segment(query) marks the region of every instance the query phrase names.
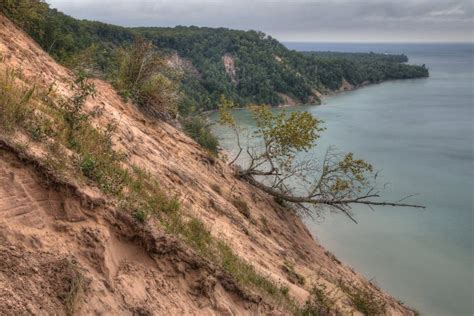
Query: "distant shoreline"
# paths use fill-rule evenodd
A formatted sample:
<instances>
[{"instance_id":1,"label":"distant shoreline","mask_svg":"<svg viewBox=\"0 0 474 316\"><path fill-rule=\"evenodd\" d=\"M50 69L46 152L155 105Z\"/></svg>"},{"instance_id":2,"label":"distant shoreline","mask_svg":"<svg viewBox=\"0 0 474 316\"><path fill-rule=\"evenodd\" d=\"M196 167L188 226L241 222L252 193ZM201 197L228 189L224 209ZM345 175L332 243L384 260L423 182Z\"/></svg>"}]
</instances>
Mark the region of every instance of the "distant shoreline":
<instances>
[{"instance_id":1,"label":"distant shoreline","mask_svg":"<svg viewBox=\"0 0 474 316\"><path fill-rule=\"evenodd\" d=\"M295 100L289 97L293 102L279 104L271 107L280 109L287 108L291 108L297 106L317 106L322 104L322 101L328 98L336 96L342 93L354 91L364 87L381 84L387 82L402 80L408 80L406 79L395 79L385 80L377 82L372 82L366 81L358 85L354 85L350 83L344 78L341 87L337 90L331 90L323 92L319 92L315 95L319 98L320 103L313 103L311 102L307 103L303 103ZM218 109L212 109L201 112L202 115L208 115L218 111ZM232 109L239 110L246 109L247 106L240 106ZM429 77L422 77L420 78L408 78L413 80L418 79L425 79Z\"/></svg>"}]
</instances>

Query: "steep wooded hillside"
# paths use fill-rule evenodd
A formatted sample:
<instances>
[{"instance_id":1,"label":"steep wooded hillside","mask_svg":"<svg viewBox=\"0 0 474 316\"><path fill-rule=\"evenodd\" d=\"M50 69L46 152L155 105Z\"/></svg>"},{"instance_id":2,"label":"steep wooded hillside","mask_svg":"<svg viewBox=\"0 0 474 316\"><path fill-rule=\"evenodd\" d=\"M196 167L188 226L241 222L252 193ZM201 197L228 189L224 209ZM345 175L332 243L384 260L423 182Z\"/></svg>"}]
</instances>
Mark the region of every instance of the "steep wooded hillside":
<instances>
[{"instance_id":1,"label":"steep wooded hillside","mask_svg":"<svg viewBox=\"0 0 474 316\"><path fill-rule=\"evenodd\" d=\"M117 48L130 45L136 37L143 37L153 42L158 50L181 65L186 65L180 79L183 96L180 106L181 114L189 114L217 108L222 94L241 106L251 103L261 103L274 105L310 103L315 104L319 103L321 94L346 88L348 82L352 87L389 80L426 77L430 74L425 67L405 64L409 59L404 55L316 53L307 54L290 50L275 39L259 31L244 31L222 28L188 27L161 28L157 27L139 28L128 28L91 21L75 19L49 7L45 2L36 0L9 0L0 5L0 9L31 35L42 47L63 64L74 67L79 66L80 70L88 69L92 75L114 80L117 68L116 52Z\"/></svg>"}]
</instances>

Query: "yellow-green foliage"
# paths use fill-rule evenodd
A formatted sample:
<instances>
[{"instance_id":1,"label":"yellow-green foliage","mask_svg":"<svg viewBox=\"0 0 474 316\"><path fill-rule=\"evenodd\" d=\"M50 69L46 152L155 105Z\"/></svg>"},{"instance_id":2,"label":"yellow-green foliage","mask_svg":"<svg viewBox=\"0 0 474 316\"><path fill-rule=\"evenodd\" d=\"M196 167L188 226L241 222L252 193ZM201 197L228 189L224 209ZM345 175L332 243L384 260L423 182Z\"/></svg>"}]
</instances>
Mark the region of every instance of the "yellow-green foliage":
<instances>
[{"instance_id":1,"label":"yellow-green foliage","mask_svg":"<svg viewBox=\"0 0 474 316\"><path fill-rule=\"evenodd\" d=\"M219 111L219 122L220 124L228 126L232 128L236 128L237 124L233 115L231 111L235 106L234 102L228 99L223 95L222 94L220 98Z\"/></svg>"},{"instance_id":2,"label":"yellow-green foliage","mask_svg":"<svg viewBox=\"0 0 474 316\"><path fill-rule=\"evenodd\" d=\"M221 241L217 241L218 257L217 259L225 270L231 274L238 282L245 285L252 286L262 291L263 290L265 294L280 301L284 301L290 308L294 308L293 302L288 295L288 289L271 281L267 278L258 273L252 265L243 260L233 252L233 250L225 243Z\"/></svg>"},{"instance_id":3,"label":"yellow-green foliage","mask_svg":"<svg viewBox=\"0 0 474 316\"><path fill-rule=\"evenodd\" d=\"M319 126L322 122L314 117L308 112L293 112L288 115L285 111L280 111L276 114L272 112L269 106L253 105L250 107L257 126L257 132L261 138L265 140L268 145L271 146L270 151L280 155L290 155L295 152L303 151L307 151L315 145L315 141L319 138L319 133L324 129Z\"/></svg>"},{"instance_id":4,"label":"yellow-green foliage","mask_svg":"<svg viewBox=\"0 0 474 316\"><path fill-rule=\"evenodd\" d=\"M385 315L386 311L385 303L381 300L376 297L368 291L357 289L349 292L349 296L352 302L355 306L357 310L367 316L372 316Z\"/></svg>"}]
</instances>

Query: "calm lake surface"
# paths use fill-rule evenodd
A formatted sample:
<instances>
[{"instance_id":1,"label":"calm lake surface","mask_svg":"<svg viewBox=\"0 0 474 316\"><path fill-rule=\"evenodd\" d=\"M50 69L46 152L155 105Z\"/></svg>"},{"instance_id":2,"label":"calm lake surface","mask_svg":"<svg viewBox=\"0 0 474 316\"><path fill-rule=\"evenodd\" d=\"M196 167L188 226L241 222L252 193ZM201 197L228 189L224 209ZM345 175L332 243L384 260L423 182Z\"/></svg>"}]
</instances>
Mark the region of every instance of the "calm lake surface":
<instances>
[{"instance_id":1,"label":"calm lake surface","mask_svg":"<svg viewBox=\"0 0 474 316\"><path fill-rule=\"evenodd\" d=\"M354 44L286 43L290 49L300 50L393 53L407 53L411 63L426 64L430 71L430 78L425 79L393 81L370 86L328 98L319 106L294 107L287 111L306 110L325 121L325 131L316 149L318 155L332 145L345 152L352 152L374 164L382 173L382 182L389 182L391 186L383 193L386 199L396 200L409 194L418 193L410 202L427 205L427 210L378 208L374 211L361 207L354 208L359 225L354 224L342 215L329 213L317 222L306 221L316 239L345 263L352 266L394 296L426 315L473 315L474 284L473 223L474 165L473 121L474 81L473 44ZM229 130L216 125L215 130L225 148L233 152L233 138ZM253 123L246 109L234 112L242 125L251 128Z\"/></svg>"}]
</instances>

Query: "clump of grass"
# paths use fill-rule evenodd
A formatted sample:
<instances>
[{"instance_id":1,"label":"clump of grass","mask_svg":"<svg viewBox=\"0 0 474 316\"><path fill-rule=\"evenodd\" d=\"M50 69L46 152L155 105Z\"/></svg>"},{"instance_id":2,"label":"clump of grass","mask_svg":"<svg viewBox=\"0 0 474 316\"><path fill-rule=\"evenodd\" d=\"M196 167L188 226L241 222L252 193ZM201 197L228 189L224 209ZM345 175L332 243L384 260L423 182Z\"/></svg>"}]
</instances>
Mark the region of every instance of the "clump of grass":
<instances>
[{"instance_id":1,"label":"clump of grass","mask_svg":"<svg viewBox=\"0 0 474 316\"><path fill-rule=\"evenodd\" d=\"M233 276L238 283L255 288L267 295L279 303L284 302L290 310L297 310L296 305L289 295L289 289L285 286L279 285L257 272L253 266L242 259L237 255L233 251L227 244L217 239L216 246L218 251L217 253L219 257L217 260L226 271Z\"/></svg>"},{"instance_id":2,"label":"clump of grass","mask_svg":"<svg viewBox=\"0 0 474 316\"><path fill-rule=\"evenodd\" d=\"M142 210L138 210L132 213L132 214L135 219L140 222L145 222L147 218L148 217L146 212Z\"/></svg>"},{"instance_id":3,"label":"clump of grass","mask_svg":"<svg viewBox=\"0 0 474 316\"><path fill-rule=\"evenodd\" d=\"M341 289L346 293L356 309L360 312L367 316L385 315L386 311L386 303L384 302L370 291L369 290L356 287L350 287L344 284L341 284Z\"/></svg>"},{"instance_id":4,"label":"clump of grass","mask_svg":"<svg viewBox=\"0 0 474 316\"><path fill-rule=\"evenodd\" d=\"M287 274L288 278L288 279L291 283L303 286L305 285L305 278L301 275L295 271L294 265L288 262L285 262L281 267L282 271L283 271Z\"/></svg>"},{"instance_id":5,"label":"clump of grass","mask_svg":"<svg viewBox=\"0 0 474 316\"><path fill-rule=\"evenodd\" d=\"M179 93L177 90L177 85L174 79L175 75L170 67L168 67L164 58L157 53L156 48L151 42L139 37L138 37L130 48L120 49L115 54L118 70L114 77L113 83L115 87L124 99L131 98L143 112L153 117L160 118L167 118L176 116Z\"/></svg>"},{"instance_id":6,"label":"clump of grass","mask_svg":"<svg viewBox=\"0 0 474 316\"><path fill-rule=\"evenodd\" d=\"M184 225L181 233L189 243L191 243L193 248L203 255L209 257L212 250L212 245L214 241L212 236L209 231L205 226L203 222L195 218L191 218Z\"/></svg>"},{"instance_id":7,"label":"clump of grass","mask_svg":"<svg viewBox=\"0 0 474 316\"><path fill-rule=\"evenodd\" d=\"M126 172L126 180L122 191L118 195L120 208L131 212L136 219L143 222L151 215L164 215L178 212L180 207L177 197L171 197L162 190L159 184L150 173L136 166L132 166L132 170Z\"/></svg>"},{"instance_id":8,"label":"clump of grass","mask_svg":"<svg viewBox=\"0 0 474 316\"><path fill-rule=\"evenodd\" d=\"M31 115L32 111L28 104L31 100L36 89L34 85L31 87L27 87L17 82L18 76L14 70L6 69L2 75L0 75L0 128L6 132L10 132L19 126L23 126L27 118Z\"/></svg>"},{"instance_id":9,"label":"clump of grass","mask_svg":"<svg viewBox=\"0 0 474 316\"><path fill-rule=\"evenodd\" d=\"M68 148L77 154L77 166L80 172L87 178L95 182L104 193L113 194L118 194L123 190L128 178L128 171L122 167L123 156L112 148L112 136L116 127L114 123L109 123L105 129L100 129L93 126L90 122L90 115L83 110L87 98L95 96L95 87L91 84L83 77L79 77L73 86L76 92L72 98L60 102L56 117L57 124L59 125L57 140L64 144Z\"/></svg>"},{"instance_id":10,"label":"clump of grass","mask_svg":"<svg viewBox=\"0 0 474 316\"><path fill-rule=\"evenodd\" d=\"M269 225L268 221L266 217L262 216L260 219L261 222L263 227L263 232L268 235L272 233L270 228Z\"/></svg>"},{"instance_id":11,"label":"clump of grass","mask_svg":"<svg viewBox=\"0 0 474 316\"><path fill-rule=\"evenodd\" d=\"M302 316L315 316L334 315L335 311L334 307L335 303L326 293L326 287L323 283L318 285L314 285L310 291L310 295L307 300L304 306L299 314Z\"/></svg>"},{"instance_id":12,"label":"clump of grass","mask_svg":"<svg viewBox=\"0 0 474 316\"><path fill-rule=\"evenodd\" d=\"M325 251L325 254L332 260L339 264L341 264L341 262L334 254L329 251Z\"/></svg>"},{"instance_id":13,"label":"clump of grass","mask_svg":"<svg viewBox=\"0 0 474 316\"><path fill-rule=\"evenodd\" d=\"M75 263L69 260L64 260L60 263L64 266L59 268L64 271L63 279L62 280L64 288L64 292L59 295L65 307L67 315L74 315L80 298L84 291L85 285L86 284L85 279L81 272Z\"/></svg>"},{"instance_id":14,"label":"clump of grass","mask_svg":"<svg viewBox=\"0 0 474 316\"><path fill-rule=\"evenodd\" d=\"M382 315L386 313L385 303L378 299L373 294L368 291L360 290L355 290L357 291L352 291L349 295L350 298L357 310L368 316L377 315Z\"/></svg>"},{"instance_id":15,"label":"clump of grass","mask_svg":"<svg viewBox=\"0 0 474 316\"><path fill-rule=\"evenodd\" d=\"M25 130L32 140L39 142L40 141L44 141L48 139L54 132L52 124L50 120L43 116L39 113L34 113L36 119L28 119L25 125Z\"/></svg>"},{"instance_id":16,"label":"clump of grass","mask_svg":"<svg viewBox=\"0 0 474 316\"><path fill-rule=\"evenodd\" d=\"M247 218L249 218L251 217L250 210L247 203L245 201L238 197L237 197L232 200L232 204L237 208L237 210Z\"/></svg>"}]
</instances>

